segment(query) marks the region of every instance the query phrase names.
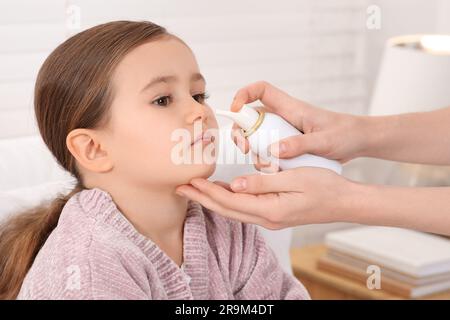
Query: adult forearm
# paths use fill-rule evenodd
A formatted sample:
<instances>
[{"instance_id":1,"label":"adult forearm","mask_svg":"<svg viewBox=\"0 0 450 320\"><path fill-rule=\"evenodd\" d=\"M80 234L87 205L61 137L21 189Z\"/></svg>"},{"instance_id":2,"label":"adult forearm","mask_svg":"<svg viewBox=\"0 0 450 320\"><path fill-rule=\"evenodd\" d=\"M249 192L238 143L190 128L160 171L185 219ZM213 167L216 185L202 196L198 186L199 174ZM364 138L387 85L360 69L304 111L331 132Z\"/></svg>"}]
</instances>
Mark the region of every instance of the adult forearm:
<instances>
[{"instance_id":1,"label":"adult forearm","mask_svg":"<svg viewBox=\"0 0 450 320\"><path fill-rule=\"evenodd\" d=\"M362 117L365 123L366 141L364 148L361 153L361 156L378 158L396 161L427 164L446 165L450 165L450 107L442 109L426 112L410 113L386 116L372 116Z\"/></svg>"},{"instance_id":2,"label":"adult forearm","mask_svg":"<svg viewBox=\"0 0 450 320\"><path fill-rule=\"evenodd\" d=\"M352 182L344 209L343 213L346 221L371 225L380 225L401 227L446 235L450 235L450 187L404 187L373 185L368 185L356 182Z\"/></svg>"}]
</instances>

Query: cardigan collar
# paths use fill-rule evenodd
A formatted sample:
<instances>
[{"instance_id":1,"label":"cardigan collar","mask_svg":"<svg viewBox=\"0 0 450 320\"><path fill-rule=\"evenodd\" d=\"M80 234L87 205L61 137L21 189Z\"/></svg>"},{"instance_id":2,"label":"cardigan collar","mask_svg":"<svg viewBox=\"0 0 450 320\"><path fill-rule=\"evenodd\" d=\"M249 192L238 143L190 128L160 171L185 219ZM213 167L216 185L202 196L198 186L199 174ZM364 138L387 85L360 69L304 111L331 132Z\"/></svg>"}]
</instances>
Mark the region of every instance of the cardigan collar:
<instances>
[{"instance_id":1,"label":"cardigan collar","mask_svg":"<svg viewBox=\"0 0 450 320\"><path fill-rule=\"evenodd\" d=\"M183 266L184 271L191 279L189 283L180 267L150 239L137 231L136 229L117 207L113 200L111 195L106 191L99 188L85 189L74 195L84 211L89 215L97 220L101 220L110 225L123 234L138 247L149 259L155 267L162 282L169 299L206 299L208 292L208 254L206 230L203 208L199 203L192 200L188 201L187 213L184 226L183 241Z\"/></svg>"}]
</instances>

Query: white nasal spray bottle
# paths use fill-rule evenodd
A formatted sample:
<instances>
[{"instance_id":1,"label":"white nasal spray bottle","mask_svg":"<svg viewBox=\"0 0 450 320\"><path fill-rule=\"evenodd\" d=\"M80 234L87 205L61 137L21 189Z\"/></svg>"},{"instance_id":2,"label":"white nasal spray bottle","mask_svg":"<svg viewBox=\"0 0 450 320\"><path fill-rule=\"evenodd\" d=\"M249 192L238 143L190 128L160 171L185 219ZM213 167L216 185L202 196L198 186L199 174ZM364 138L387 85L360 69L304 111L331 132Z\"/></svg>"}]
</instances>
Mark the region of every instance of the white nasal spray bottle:
<instances>
[{"instance_id":1,"label":"white nasal spray bottle","mask_svg":"<svg viewBox=\"0 0 450 320\"><path fill-rule=\"evenodd\" d=\"M235 112L220 110L216 110L215 113L220 116L224 116L230 118L242 128L243 135L248 139L250 148L254 152L263 160L277 163L279 167L283 170L301 167L319 167L332 170L340 175L342 171L342 165L337 161L310 154L304 154L294 158L286 159L279 159L272 156L267 152L267 148L273 143L288 137L297 135L304 134L281 117L273 113L264 112L263 110L257 110L251 107L244 105L239 112Z\"/></svg>"}]
</instances>

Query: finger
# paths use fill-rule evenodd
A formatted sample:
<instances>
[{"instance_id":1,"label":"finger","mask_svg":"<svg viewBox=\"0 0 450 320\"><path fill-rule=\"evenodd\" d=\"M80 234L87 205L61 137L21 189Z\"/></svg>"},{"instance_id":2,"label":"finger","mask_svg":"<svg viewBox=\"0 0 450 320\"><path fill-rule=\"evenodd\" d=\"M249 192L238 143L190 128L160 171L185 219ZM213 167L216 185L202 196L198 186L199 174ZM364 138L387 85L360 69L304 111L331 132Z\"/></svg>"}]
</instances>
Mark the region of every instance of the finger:
<instances>
[{"instance_id":1,"label":"finger","mask_svg":"<svg viewBox=\"0 0 450 320\"><path fill-rule=\"evenodd\" d=\"M211 198L204 194L199 190L191 185L183 185L176 188L177 193L181 192L182 195L190 199L198 202L213 211L222 211L223 209L219 204L211 199Z\"/></svg>"},{"instance_id":2,"label":"finger","mask_svg":"<svg viewBox=\"0 0 450 320\"><path fill-rule=\"evenodd\" d=\"M240 221L244 223L248 223L257 224L262 226L266 226L269 222L268 220L263 217L252 214L241 212L241 211L228 208L221 205L213 198L209 195L200 191L200 190L191 185L183 185L178 188L177 187L178 191L182 192L184 196L194 201L196 201L213 212L221 215L228 218Z\"/></svg>"},{"instance_id":3,"label":"finger","mask_svg":"<svg viewBox=\"0 0 450 320\"><path fill-rule=\"evenodd\" d=\"M252 160L256 168L261 168L266 167L270 165L270 161L267 161L263 159L257 154L253 152L251 154Z\"/></svg>"},{"instance_id":4,"label":"finger","mask_svg":"<svg viewBox=\"0 0 450 320\"><path fill-rule=\"evenodd\" d=\"M242 133L242 130L235 122L232 127L232 132L231 136L233 141L244 154L247 154L250 148L249 149L249 144L248 140L244 137ZM267 108L262 107L264 106L258 106L260 107L256 107L253 109L267 111Z\"/></svg>"},{"instance_id":5,"label":"finger","mask_svg":"<svg viewBox=\"0 0 450 320\"><path fill-rule=\"evenodd\" d=\"M277 199L276 195L268 195L265 197L261 197L256 195L243 193L237 193L231 192L205 179L195 178L190 183L196 188L211 198L221 206L228 209L261 217L268 215L268 208L274 208L277 203Z\"/></svg>"},{"instance_id":6,"label":"finger","mask_svg":"<svg viewBox=\"0 0 450 320\"><path fill-rule=\"evenodd\" d=\"M263 174L274 174L280 171L280 170L279 166L276 163L272 162L269 165L269 166L261 168L260 172Z\"/></svg>"},{"instance_id":7,"label":"finger","mask_svg":"<svg viewBox=\"0 0 450 320\"><path fill-rule=\"evenodd\" d=\"M237 147L245 154L247 154L249 150L249 144L247 139L242 136L241 130L235 123L232 128L232 138Z\"/></svg>"},{"instance_id":8,"label":"finger","mask_svg":"<svg viewBox=\"0 0 450 320\"><path fill-rule=\"evenodd\" d=\"M252 152L251 154L253 163L256 170L266 173L274 173L279 171L279 168L277 163L273 163L269 161L267 161L258 156L257 154Z\"/></svg>"},{"instance_id":9,"label":"finger","mask_svg":"<svg viewBox=\"0 0 450 320\"><path fill-rule=\"evenodd\" d=\"M259 100L265 105L268 109L273 111L278 110L278 113L285 111L289 111L289 104L292 103L292 98L286 93L275 87L269 83L265 81L259 81L244 87L237 91L231 106L230 110L235 112L240 110L244 104L250 103Z\"/></svg>"},{"instance_id":10,"label":"finger","mask_svg":"<svg viewBox=\"0 0 450 320\"><path fill-rule=\"evenodd\" d=\"M213 183L214 183L228 190L228 191L232 191L231 187L230 187L229 183L228 183L221 181L213 181Z\"/></svg>"},{"instance_id":11,"label":"finger","mask_svg":"<svg viewBox=\"0 0 450 320\"><path fill-rule=\"evenodd\" d=\"M276 157L281 158L291 158L308 153L318 155L326 155L329 151L329 141L324 134L312 132L313 133L301 134L283 139L269 146L269 150L270 154Z\"/></svg>"},{"instance_id":12,"label":"finger","mask_svg":"<svg viewBox=\"0 0 450 320\"><path fill-rule=\"evenodd\" d=\"M294 170L288 170L268 175L257 174L238 177L233 180L230 185L231 189L235 192L253 194L277 193L282 192L301 192L303 189L303 183L301 180L301 175L298 175Z\"/></svg>"},{"instance_id":13,"label":"finger","mask_svg":"<svg viewBox=\"0 0 450 320\"><path fill-rule=\"evenodd\" d=\"M249 152L250 148L248 140L244 137L242 133L242 129L235 123L232 127L232 139L234 142L243 153L246 154ZM258 106L260 107L255 107L256 110L265 110L267 109L262 106ZM260 167L264 166L264 161L254 161L255 162L261 162L262 166ZM257 164L256 167L259 171L261 169L260 168Z\"/></svg>"}]
</instances>

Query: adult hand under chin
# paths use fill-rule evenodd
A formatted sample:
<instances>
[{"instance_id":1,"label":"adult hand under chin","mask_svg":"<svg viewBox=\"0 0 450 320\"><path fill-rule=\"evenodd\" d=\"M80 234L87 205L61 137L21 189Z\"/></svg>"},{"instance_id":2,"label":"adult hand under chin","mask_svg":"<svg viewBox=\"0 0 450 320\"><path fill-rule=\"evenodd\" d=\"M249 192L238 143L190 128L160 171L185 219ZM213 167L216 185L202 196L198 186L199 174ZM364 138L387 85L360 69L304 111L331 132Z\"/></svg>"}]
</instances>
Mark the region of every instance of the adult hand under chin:
<instances>
[{"instance_id":1,"label":"adult hand under chin","mask_svg":"<svg viewBox=\"0 0 450 320\"><path fill-rule=\"evenodd\" d=\"M297 225L344 221L347 206L357 185L328 169L304 167L284 171L269 175L255 174L236 178L230 185L224 182L218 181L212 182L205 179L197 178L191 180L189 185L184 185L177 187L177 193L200 203L205 207L220 215L246 223L258 224L266 228L275 230Z\"/></svg>"}]
</instances>

